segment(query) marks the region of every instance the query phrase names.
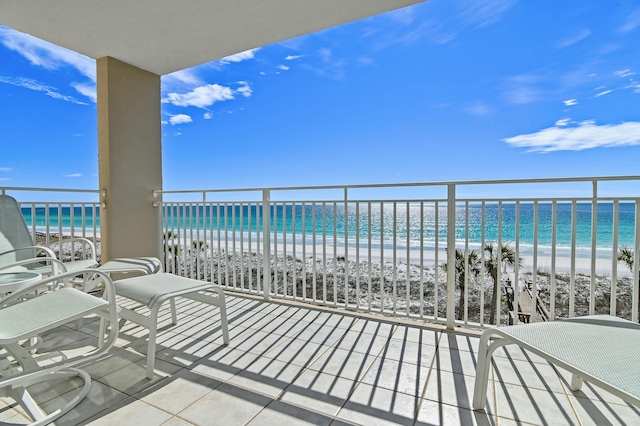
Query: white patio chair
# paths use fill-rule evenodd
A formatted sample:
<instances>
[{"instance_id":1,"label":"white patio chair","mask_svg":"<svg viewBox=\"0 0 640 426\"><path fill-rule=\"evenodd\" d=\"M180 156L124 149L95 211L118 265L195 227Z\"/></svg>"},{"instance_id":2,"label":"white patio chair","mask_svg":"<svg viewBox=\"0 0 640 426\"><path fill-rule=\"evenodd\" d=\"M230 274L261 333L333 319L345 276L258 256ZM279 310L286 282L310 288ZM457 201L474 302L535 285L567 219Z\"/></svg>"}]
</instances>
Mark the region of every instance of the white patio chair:
<instances>
[{"instance_id":1,"label":"white patio chair","mask_svg":"<svg viewBox=\"0 0 640 426\"><path fill-rule=\"evenodd\" d=\"M49 262L42 265L32 260L36 258L48 257L57 259L56 255L52 249L45 246L35 245L18 204L14 198L4 194L0 194L0 271L22 271L27 270L40 273L44 275L49 274L53 268L53 273L60 272L75 272L86 269L98 267L95 246L93 242L85 238L76 237L62 240L73 244L81 243L88 256L86 259L74 260L64 263L63 267L53 262ZM152 257L138 257L136 258L123 258L113 259L98 268L109 274L124 274L141 275L161 272L162 264L159 259ZM94 291L97 286L95 282L83 280L83 291Z\"/></svg>"},{"instance_id":2,"label":"white patio chair","mask_svg":"<svg viewBox=\"0 0 640 426\"><path fill-rule=\"evenodd\" d=\"M30 417L33 425L41 425L50 423L76 406L89 392L91 379L88 374L76 367L90 364L110 350L116 340L118 333L117 309L113 282L106 273L94 269L82 271L82 275L94 279L97 275L105 284L104 298L99 298L69 287L60 287L56 284L72 276L76 276L79 272L70 272L42 279L14 292L0 302L0 345L3 350L0 354L0 397L7 397L17 401ZM84 353L78 353L78 348L73 347L70 354L55 348L48 352L33 354L20 343L43 334L46 343L46 333L75 320L96 315L109 322L109 329L106 339L97 331L95 348L89 345ZM73 391L78 393L71 400L48 412L44 412L31 395L33 385L47 383L53 380L64 379L78 377L84 382L82 387ZM52 288L53 290L38 294L34 297L24 298L28 294L33 294L37 288Z\"/></svg>"},{"instance_id":3,"label":"white patio chair","mask_svg":"<svg viewBox=\"0 0 640 426\"><path fill-rule=\"evenodd\" d=\"M54 252L51 248L35 244L28 229L17 201L12 197L5 194L0 194L0 267L9 267L16 262L41 256L57 258ZM88 239L75 237L63 240L71 242L72 247L76 244L80 243L88 254L87 258L64 263L66 270L70 272L85 269L98 267L95 245ZM32 270L40 268L32 264L26 264L15 268Z\"/></svg>"},{"instance_id":4,"label":"white patio chair","mask_svg":"<svg viewBox=\"0 0 640 426\"><path fill-rule=\"evenodd\" d=\"M636 406L640 406L640 324L608 315L594 315L553 321L525 324L489 329L483 333L480 342L478 362L474 389L473 410L484 410L492 355L497 348L510 344L515 344L572 373L570 386L571 391L579 391L585 380Z\"/></svg>"}]
</instances>

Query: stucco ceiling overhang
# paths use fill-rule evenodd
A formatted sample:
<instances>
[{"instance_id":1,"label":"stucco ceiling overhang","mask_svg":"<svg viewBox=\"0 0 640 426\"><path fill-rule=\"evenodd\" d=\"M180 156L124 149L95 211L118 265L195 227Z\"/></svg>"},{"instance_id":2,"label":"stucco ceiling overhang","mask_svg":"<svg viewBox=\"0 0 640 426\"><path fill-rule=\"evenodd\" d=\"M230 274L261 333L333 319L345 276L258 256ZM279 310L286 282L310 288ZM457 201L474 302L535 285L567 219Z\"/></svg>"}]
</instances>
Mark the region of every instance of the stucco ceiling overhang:
<instances>
[{"instance_id":1,"label":"stucco ceiling overhang","mask_svg":"<svg viewBox=\"0 0 640 426\"><path fill-rule=\"evenodd\" d=\"M0 4L0 24L31 35L96 59L109 56L145 70L162 75L204 63L247 50L417 3L423 0L2 0Z\"/></svg>"}]
</instances>

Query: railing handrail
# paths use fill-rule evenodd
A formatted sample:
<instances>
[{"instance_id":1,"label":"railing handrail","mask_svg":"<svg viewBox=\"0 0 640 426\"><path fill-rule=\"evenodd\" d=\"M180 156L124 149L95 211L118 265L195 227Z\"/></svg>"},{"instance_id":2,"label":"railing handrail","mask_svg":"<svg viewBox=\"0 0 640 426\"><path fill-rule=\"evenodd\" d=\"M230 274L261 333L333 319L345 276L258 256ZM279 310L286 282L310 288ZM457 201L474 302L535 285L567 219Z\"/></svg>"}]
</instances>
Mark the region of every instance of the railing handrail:
<instances>
[{"instance_id":1,"label":"railing handrail","mask_svg":"<svg viewBox=\"0 0 640 426\"><path fill-rule=\"evenodd\" d=\"M542 178L505 179L491 180L471 180L449 181L417 182L391 183L365 184L329 185L305 186L263 187L237 188L200 189L186 190L154 190L153 194L179 194L196 193L200 194L205 193L240 192L255 192L267 190L274 191L330 190L351 189L391 188L398 187L432 187L454 185L458 186L481 185L529 184L544 183L600 182L609 181L625 181L640 180L640 175L634 175L630 176L615 176L581 177Z\"/></svg>"},{"instance_id":2,"label":"railing handrail","mask_svg":"<svg viewBox=\"0 0 640 426\"><path fill-rule=\"evenodd\" d=\"M41 193L79 194L93 194L97 195L97 200L82 201L79 199L90 198L90 197L76 196L76 201L62 200L36 201L38 200L22 200L18 203L23 204L27 203L32 204L99 204L101 208L106 208L106 190L102 189L89 189L67 188L54 188L30 187L0 186L0 195L6 195L8 190L10 192L19 192L28 193L37 196ZM59 196L54 197L58 198Z\"/></svg>"},{"instance_id":3,"label":"railing handrail","mask_svg":"<svg viewBox=\"0 0 640 426\"><path fill-rule=\"evenodd\" d=\"M273 204L299 204L344 203L345 201L349 203L402 203L407 202L417 204L423 202L447 202L447 197L442 197L438 198L404 198L350 199L346 200L342 199L325 199L318 198L275 200L270 202ZM490 204L497 204L498 202L509 203L521 202L527 204L532 204L535 202L552 203L550 202L569 203L575 201L579 203L593 203L594 197L537 197L532 197L476 198L456 198L456 203L463 203L468 202L473 205ZM222 199L218 200L206 200L204 204L234 204L240 205L249 204L262 204L262 201L257 199L253 200ZM616 201L627 202L635 202L640 197L626 196L599 196L595 199L599 202ZM202 204L204 200L174 200L170 201L163 201L162 205L198 204Z\"/></svg>"},{"instance_id":4,"label":"railing handrail","mask_svg":"<svg viewBox=\"0 0 640 426\"><path fill-rule=\"evenodd\" d=\"M89 193L104 194L104 190L94 189L80 189L58 188L46 188L24 187L12 187L0 186L0 193L4 194L6 190L7 191L18 191L41 192L58 192L81 193Z\"/></svg>"}]
</instances>

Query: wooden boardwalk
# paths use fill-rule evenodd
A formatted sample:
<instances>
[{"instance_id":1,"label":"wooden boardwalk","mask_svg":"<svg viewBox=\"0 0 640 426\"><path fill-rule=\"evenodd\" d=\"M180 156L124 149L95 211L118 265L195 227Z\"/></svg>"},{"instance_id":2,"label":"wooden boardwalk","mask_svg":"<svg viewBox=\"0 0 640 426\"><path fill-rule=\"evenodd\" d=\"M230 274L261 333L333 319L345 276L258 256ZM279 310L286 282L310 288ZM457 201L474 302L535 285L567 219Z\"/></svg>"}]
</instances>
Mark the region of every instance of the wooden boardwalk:
<instances>
[{"instance_id":1,"label":"wooden boardwalk","mask_svg":"<svg viewBox=\"0 0 640 426\"><path fill-rule=\"evenodd\" d=\"M550 320L550 315L546 306L537 294L535 302L534 300L532 292L527 286L526 288L521 289L518 295L518 306L517 310L518 320L520 323L524 323L548 321ZM515 314L512 310L510 313L510 324L515 323Z\"/></svg>"}]
</instances>

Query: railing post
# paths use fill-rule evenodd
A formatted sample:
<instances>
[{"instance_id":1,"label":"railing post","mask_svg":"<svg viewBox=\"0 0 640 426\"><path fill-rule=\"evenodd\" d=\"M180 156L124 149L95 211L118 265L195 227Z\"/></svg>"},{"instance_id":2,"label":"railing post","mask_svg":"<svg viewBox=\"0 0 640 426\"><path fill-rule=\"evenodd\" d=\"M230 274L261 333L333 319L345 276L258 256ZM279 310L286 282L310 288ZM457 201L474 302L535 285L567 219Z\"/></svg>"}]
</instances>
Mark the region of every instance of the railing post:
<instances>
[{"instance_id":1,"label":"railing post","mask_svg":"<svg viewBox=\"0 0 640 426\"><path fill-rule=\"evenodd\" d=\"M271 222L270 199L270 190L263 190L263 266L263 296L266 301L270 300L271 286L271 233L270 228Z\"/></svg>"},{"instance_id":2,"label":"railing post","mask_svg":"<svg viewBox=\"0 0 640 426\"><path fill-rule=\"evenodd\" d=\"M591 243L590 286L589 315L595 315L596 291L596 279L597 235L597 227L598 205L597 201L598 195L598 180L592 180L592 192L591 237ZM618 249L614 246L614 254Z\"/></svg>"},{"instance_id":3,"label":"railing post","mask_svg":"<svg viewBox=\"0 0 640 426\"><path fill-rule=\"evenodd\" d=\"M446 328L449 330L455 330L455 277L456 273L455 268L455 248L456 226L456 195L455 184L448 184L447 187L447 279L446 302Z\"/></svg>"},{"instance_id":4,"label":"railing post","mask_svg":"<svg viewBox=\"0 0 640 426\"><path fill-rule=\"evenodd\" d=\"M634 253L634 258L632 274L633 291L632 310L632 320L635 322L639 321L638 314L639 307L638 305L640 293L640 199L635 199L635 219L634 246L635 244Z\"/></svg>"}]
</instances>

